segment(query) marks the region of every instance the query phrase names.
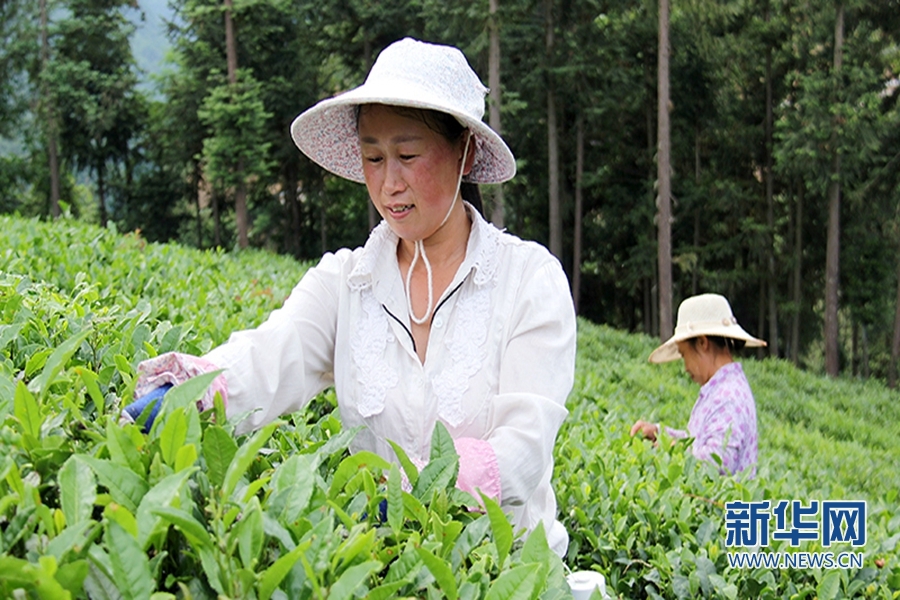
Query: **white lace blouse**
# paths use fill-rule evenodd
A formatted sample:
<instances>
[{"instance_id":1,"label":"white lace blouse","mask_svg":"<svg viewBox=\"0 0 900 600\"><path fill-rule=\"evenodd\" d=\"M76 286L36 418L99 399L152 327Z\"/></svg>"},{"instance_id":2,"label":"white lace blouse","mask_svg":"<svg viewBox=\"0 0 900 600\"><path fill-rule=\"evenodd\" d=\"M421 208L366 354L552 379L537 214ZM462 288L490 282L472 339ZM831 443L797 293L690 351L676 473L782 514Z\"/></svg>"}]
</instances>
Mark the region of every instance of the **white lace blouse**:
<instances>
[{"instance_id":1,"label":"white lace blouse","mask_svg":"<svg viewBox=\"0 0 900 600\"><path fill-rule=\"evenodd\" d=\"M241 426L242 431L252 430L286 413L300 409L320 391L334 384L343 426L365 425L353 443L353 450L370 450L392 461L395 457L387 440L397 442L417 464L427 463L433 426L439 418L456 441L460 457L460 487L490 491L513 516L517 525L530 530L543 520L551 547L562 556L569 536L556 518L556 501L550 483L553 467L552 452L558 430L567 413L565 401L573 383L576 339L575 314L566 278L556 258L540 245L502 233L467 206L473 221L466 256L451 284L437 302L432 319L425 364L421 363L414 348L403 283L396 256L398 238L384 222L374 229L364 247L325 255L317 266L306 273L284 304L256 329L233 333L228 342L206 355L208 361L226 370L229 416L257 409Z\"/></svg>"}]
</instances>

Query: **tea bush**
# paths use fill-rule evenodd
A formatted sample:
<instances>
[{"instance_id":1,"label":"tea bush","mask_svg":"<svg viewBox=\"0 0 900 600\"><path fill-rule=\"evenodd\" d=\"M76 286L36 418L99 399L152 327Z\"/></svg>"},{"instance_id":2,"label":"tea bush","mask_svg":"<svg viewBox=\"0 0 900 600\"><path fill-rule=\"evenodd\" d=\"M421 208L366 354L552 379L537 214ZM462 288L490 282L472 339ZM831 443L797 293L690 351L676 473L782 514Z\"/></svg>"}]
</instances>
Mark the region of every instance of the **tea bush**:
<instances>
[{"instance_id":1,"label":"tea bush","mask_svg":"<svg viewBox=\"0 0 900 600\"><path fill-rule=\"evenodd\" d=\"M49 223L0 216L0 554L0 596L50 598L353 598L357 597L566 598L565 569L597 569L606 574L609 592L624 598L900 598L898 490L900 486L900 406L897 395L874 383L828 380L803 373L780 361L743 361L758 402L761 469L752 482L719 475L713 466L693 460L686 441L656 447L627 435L631 423L641 416L684 427L697 391L676 365L647 365L653 340L580 321L576 383L556 449L555 490L572 541L564 564L549 551L542 535L519 538L495 503L481 513L468 510L476 501L454 488L457 458L445 430L434 431L431 463L420 474L404 460L398 468L369 453L348 454L351 436L332 413L334 393L321 394L306 410L237 439L220 406L201 415L192 406L207 382L200 377L172 391L150 433L116 423L122 400L131 397L137 362L166 350L202 354L234 330L255 325L282 302L306 266L261 252L232 254L145 243L138 234L122 235L69 221ZM725 545L724 502L761 499L786 500L866 499L868 538L863 569L731 569ZM798 550L821 552L821 543L809 541ZM410 493L401 489L401 470L413 485ZM768 551L789 551L784 542L773 542Z\"/></svg>"}]
</instances>

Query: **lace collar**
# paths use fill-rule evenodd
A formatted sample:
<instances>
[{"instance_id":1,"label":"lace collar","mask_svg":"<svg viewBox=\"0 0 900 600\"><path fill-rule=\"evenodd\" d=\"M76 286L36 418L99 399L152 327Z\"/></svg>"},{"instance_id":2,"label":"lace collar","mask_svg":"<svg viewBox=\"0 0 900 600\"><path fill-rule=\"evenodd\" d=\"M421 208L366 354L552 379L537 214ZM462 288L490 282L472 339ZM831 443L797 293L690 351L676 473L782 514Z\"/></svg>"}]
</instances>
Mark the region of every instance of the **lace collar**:
<instances>
[{"instance_id":1,"label":"lace collar","mask_svg":"<svg viewBox=\"0 0 900 600\"><path fill-rule=\"evenodd\" d=\"M397 269L396 250L399 238L383 219L380 224L374 228L361 251L359 259L348 277L348 284L352 290L358 291L373 286L378 282L385 281L390 274L389 270ZM486 221L467 201L464 205L472 221L465 258L454 281L471 270L475 270L474 283L479 286L483 286L494 280L497 267L497 248L499 244L501 233L496 227Z\"/></svg>"}]
</instances>

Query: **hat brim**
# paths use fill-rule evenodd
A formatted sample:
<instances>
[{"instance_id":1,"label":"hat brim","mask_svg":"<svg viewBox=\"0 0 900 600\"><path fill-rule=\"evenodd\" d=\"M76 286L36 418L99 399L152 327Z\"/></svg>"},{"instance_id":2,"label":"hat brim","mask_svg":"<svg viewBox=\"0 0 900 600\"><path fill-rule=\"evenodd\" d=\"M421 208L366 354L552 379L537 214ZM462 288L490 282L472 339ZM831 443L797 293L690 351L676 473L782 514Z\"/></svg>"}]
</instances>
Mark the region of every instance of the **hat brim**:
<instances>
[{"instance_id":1,"label":"hat brim","mask_svg":"<svg viewBox=\"0 0 900 600\"><path fill-rule=\"evenodd\" d=\"M767 347L767 342L752 336L735 323L727 326L712 327L694 331L676 332L672 337L652 351L648 359L650 363L663 363L678 360L682 357L677 347L678 342L701 336L718 336L741 340L745 342L746 347Z\"/></svg>"},{"instance_id":2,"label":"hat brim","mask_svg":"<svg viewBox=\"0 0 900 600\"><path fill-rule=\"evenodd\" d=\"M390 90L368 83L342 94L322 101L305 111L294 120L291 126L292 137L298 148L312 160L327 170L349 180L361 183L365 183L356 122L356 107L365 104L381 104L439 111L452 115L475 136L475 154L472 168L465 180L474 183L500 183L510 179L516 174L516 163L512 153L502 138L486 124L449 107L442 100L423 90Z\"/></svg>"}]
</instances>

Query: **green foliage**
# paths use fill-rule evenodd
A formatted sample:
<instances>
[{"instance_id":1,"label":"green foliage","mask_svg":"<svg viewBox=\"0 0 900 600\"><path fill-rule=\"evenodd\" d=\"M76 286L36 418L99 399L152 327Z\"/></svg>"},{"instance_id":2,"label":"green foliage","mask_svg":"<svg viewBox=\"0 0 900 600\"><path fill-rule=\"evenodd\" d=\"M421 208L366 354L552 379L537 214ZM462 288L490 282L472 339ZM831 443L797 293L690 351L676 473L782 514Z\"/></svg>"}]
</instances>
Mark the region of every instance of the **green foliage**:
<instances>
[{"instance_id":1,"label":"green foliage","mask_svg":"<svg viewBox=\"0 0 900 600\"><path fill-rule=\"evenodd\" d=\"M756 398L759 430L759 471L755 480L720 476L714 466L694 460L687 442L663 440L658 447L628 435L630 426L639 417L684 428L698 390L682 370L681 362L654 366L645 360L657 342L651 338L626 334L582 320L579 324L579 350L575 389L569 401L570 416L564 424L557 446L555 484L560 510L572 538L567 559L572 568L596 568L607 576L607 585L624 597L679 598L695 597L784 598L834 591L833 597L895 598L900 584L900 515L897 511L900 477L895 466L900 458L900 406L896 394L879 385L829 380L803 372L782 361L742 361ZM838 571L739 569L728 566L725 544L724 503L732 500L796 500L855 499L868 501L869 524L864 569ZM774 552L791 549L777 540L768 550ZM816 543L798 549L815 553L823 549ZM876 558L884 561L882 569L876 566Z\"/></svg>"},{"instance_id":2,"label":"green foliage","mask_svg":"<svg viewBox=\"0 0 900 600\"><path fill-rule=\"evenodd\" d=\"M248 289L296 282L303 266L263 253L243 253L239 257L147 244L137 237L64 222L49 226L29 220L3 218L2 227L17 234L0 248L0 492L0 596L23 594L44 598L149 598L153 593L198 598L330 598L426 596L515 598L527 584L530 598L544 590L566 588L558 559L537 542L515 546L509 522L496 504L489 504L490 517L469 508L475 501L454 488L458 459L448 432L439 424L434 433L430 464L416 477L413 489L403 491L398 467L371 453L348 454L355 431L342 431L325 394L308 409L235 440L221 406L199 415L194 404L214 374L193 379L169 392L149 435L134 424L117 424L122 404L132 396L136 363L162 346L198 350L201 338L221 338L237 326L250 326L281 301L268 294L251 296L236 306L215 302L214 296L248 292L246 280L262 277ZM387 523L381 522L379 504L389 500ZM218 322L198 318L202 313L219 313ZM185 285L189 272L204 274ZM166 342L175 326L183 329ZM528 580L508 585L525 573Z\"/></svg>"}]
</instances>

